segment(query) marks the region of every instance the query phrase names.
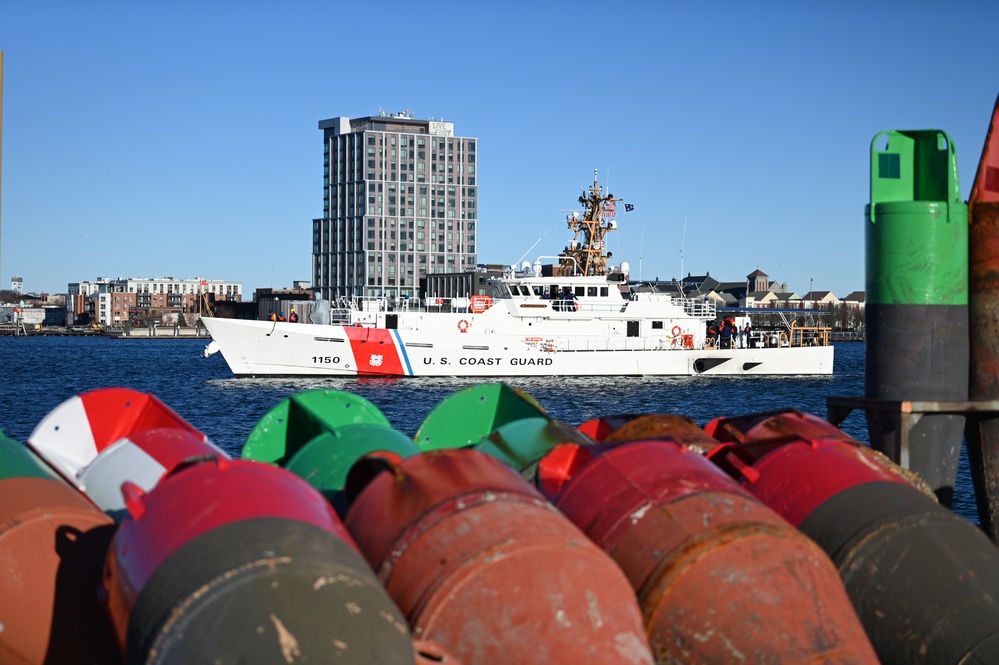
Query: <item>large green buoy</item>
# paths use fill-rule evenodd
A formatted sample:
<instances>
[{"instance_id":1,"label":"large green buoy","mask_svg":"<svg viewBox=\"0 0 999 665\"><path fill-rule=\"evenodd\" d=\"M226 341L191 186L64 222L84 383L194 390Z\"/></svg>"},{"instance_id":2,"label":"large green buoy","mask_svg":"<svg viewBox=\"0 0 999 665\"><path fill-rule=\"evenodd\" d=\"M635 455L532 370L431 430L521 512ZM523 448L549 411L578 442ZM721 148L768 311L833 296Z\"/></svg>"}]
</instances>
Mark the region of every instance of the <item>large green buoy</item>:
<instances>
[{"instance_id":1,"label":"large green buoy","mask_svg":"<svg viewBox=\"0 0 999 665\"><path fill-rule=\"evenodd\" d=\"M884 131L875 136L871 146L871 198L866 210L866 357L865 394L867 398L901 400L966 400L968 396L969 321L968 316L968 207L961 200L955 147L951 138L941 130ZM910 432L910 467L924 477L944 504L951 504L965 420L960 415L927 415ZM885 453L894 449L894 418L873 408L867 412L871 446Z\"/></svg>"}]
</instances>

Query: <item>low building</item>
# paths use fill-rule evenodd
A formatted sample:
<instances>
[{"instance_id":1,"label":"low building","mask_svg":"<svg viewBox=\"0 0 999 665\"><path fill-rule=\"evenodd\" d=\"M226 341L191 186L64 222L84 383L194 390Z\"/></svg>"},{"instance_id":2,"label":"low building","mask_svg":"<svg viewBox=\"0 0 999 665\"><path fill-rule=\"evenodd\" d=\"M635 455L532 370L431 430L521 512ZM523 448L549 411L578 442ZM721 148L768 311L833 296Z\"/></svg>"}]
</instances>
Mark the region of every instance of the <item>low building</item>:
<instances>
[{"instance_id":1,"label":"low building","mask_svg":"<svg viewBox=\"0 0 999 665\"><path fill-rule=\"evenodd\" d=\"M862 311L865 309L866 303L866 295L865 291L855 291L852 292L842 299L843 304L847 307Z\"/></svg>"},{"instance_id":2,"label":"low building","mask_svg":"<svg viewBox=\"0 0 999 665\"><path fill-rule=\"evenodd\" d=\"M801 299L803 308L823 308L828 309L830 306L840 304L841 300L831 291L824 290L820 291L811 291L807 293Z\"/></svg>"},{"instance_id":3,"label":"low building","mask_svg":"<svg viewBox=\"0 0 999 665\"><path fill-rule=\"evenodd\" d=\"M128 321L160 320L163 315L194 315L188 323L193 323L204 308L221 301L242 302L242 286L240 282L194 278L189 279L161 278L125 278L109 279L101 276L98 280L69 283L66 300L67 322L71 326L84 321L107 326L119 326Z\"/></svg>"}]
</instances>

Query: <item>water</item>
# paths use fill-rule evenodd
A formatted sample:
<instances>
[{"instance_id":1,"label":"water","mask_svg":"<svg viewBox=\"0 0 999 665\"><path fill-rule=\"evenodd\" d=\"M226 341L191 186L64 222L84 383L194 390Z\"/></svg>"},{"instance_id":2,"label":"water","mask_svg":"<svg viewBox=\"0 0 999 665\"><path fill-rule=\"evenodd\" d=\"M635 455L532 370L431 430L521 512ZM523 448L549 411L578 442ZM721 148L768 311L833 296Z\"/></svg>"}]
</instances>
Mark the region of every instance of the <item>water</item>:
<instances>
[{"instance_id":1,"label":"water","mask_svg":"<svg viewBox=\"0 0 999 665\"><path fill-rule=\"evenodd\" d=\"M0 430L15 441L25 441L42 418L66 399L96 388L120 386L153 394L231 454L237 457L251 429L279 401L304 390L319 388L346 390L372 401L399 431L413 435L425 415L440 401L461 388L478 382L474 379L234 379L219 354L206 359L199 355L207 341L178 339L112 339L101 337L0 337ZM865 346L861 343L837 343L833 377L687 377L665 378L511 378L507 382L533 395L553 417L573 425L597 416L630 413L674 413L689 416L702 426L713 418L793 407L825 418L827 396L863 396ZM966 456L963 452L959 466L954 511L971 520L978 522ZM856 411L840 425L845 432L862 441L868 440L863 412Z\"/></svg>"}]
</instances>

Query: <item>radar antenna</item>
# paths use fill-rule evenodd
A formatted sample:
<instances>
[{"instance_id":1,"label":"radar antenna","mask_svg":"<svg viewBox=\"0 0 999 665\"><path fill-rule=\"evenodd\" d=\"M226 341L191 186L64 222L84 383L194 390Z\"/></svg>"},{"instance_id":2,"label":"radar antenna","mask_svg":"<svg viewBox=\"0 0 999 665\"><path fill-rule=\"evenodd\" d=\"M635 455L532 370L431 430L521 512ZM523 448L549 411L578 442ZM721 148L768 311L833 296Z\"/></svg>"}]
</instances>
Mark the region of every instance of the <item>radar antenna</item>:
<instances>
[{"instance_id":1,"label":"radar antenna","mask_svg":"<svg viewBox=\"0 0 999 665\"><path fill-rule=\"evenodd\" d=\"M616 223L612 219L604 220L605 215L610 218L616 215L616 202L624 200L609 194L603 194L597 178L597 169L594 169L594 181L588 192L584 191L578 198L583 207L582 219L576 210L567 215L567 227L575 233L573 239L563 252L563 259L560 264L560 275L571 275L574 270L581 270L584 275L603 275L607 273L606 234L616 228Z\"/></svg>"}]
</instances>

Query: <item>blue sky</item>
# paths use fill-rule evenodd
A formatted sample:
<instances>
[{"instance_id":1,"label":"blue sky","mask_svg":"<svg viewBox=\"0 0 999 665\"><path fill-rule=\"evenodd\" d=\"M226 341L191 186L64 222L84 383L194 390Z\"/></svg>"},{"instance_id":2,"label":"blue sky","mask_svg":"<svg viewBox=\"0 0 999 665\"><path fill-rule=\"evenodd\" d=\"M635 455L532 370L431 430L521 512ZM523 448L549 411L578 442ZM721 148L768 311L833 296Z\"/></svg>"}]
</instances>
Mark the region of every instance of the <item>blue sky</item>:
<instances>
[{"instance_id":1,"label":"blue sky","mask_svg":"<svg viewBox=\"0 0 999 665\"><path fill-rule=\"evenodd\" d=\"M515 262L547 231L530 255L557 253L569 239L562 211L574 207L596 168L610 192L635 206L609 240L615 258L629 261L633 277L668 279L689 272L738 281L758 267L796 292L827 288L841 296L864 287L864 205L868 202L870 140L882 129L943 129L957 146L962 194L968 196L999 85L996 33L999 5L993 2L910 3L708 2L377 2L69 2L7 0L0 5L0 50L4 51L1 287L20 274L29 292L65 293L67 282L106 277L201 277L242 281L245 293L311 279L311 220L322 215L322 119L410 110L416 118L442 117L455 123L456 134L479 138L479 262Z\"/></svg>"}]
</instances>

